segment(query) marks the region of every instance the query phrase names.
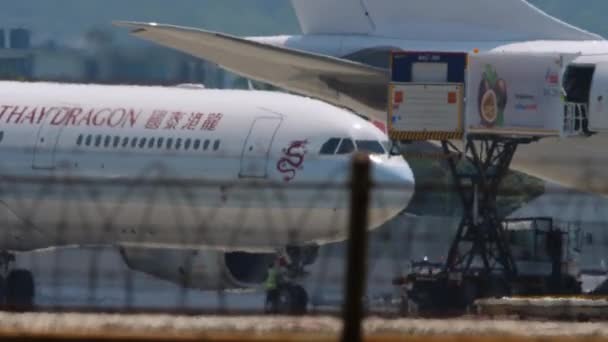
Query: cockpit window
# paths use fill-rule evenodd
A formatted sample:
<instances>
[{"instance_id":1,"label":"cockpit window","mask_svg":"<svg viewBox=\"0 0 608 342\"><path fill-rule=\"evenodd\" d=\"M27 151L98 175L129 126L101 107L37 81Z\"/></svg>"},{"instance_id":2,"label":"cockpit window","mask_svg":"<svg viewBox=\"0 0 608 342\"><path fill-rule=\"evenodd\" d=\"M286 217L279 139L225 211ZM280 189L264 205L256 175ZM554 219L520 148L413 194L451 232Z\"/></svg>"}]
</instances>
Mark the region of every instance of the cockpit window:
<instances>
[{"instance_id":1,"label":"cockpit window","mask_svg":"<svg viewBox=\"0 0 608 342\"><path fill-rule=\"evenodd\" d=\"M401 153L399 145L397 143L388 141L383 141L382 144L384 147L387 152L388 150L388 152L390 156L396 156L401 155Z\"/></svg>"},{"instance_id":2,"label":"cockpit window","mask_svg":"<svg viewBox=\"0 0 608 342\"><path fill-rule=\"evenodd\" d=\"M355 146L352 140L350 139L343 139L341 144L337 152L337 154L347 154L351 153L355 151Z\"/></svg>"},{"instance_id":3,"label":"cockpit window","mask_svg":"<svg viewBox=\"0 0 608 342\"><path fill-rule=\"evenodd\" d=\"M358 151L367 152L371 154L385 154L385 151L381 144L377 141L373 140L356 140L356 143Z\"/></svg>"},{"instance_id":4,"label":"cockpit window","mask_svg":"<svg viewBox=\"0 0 608 342\"><path fill-rule=\"evenodd\" d=\"M326 143L325 142L321 148L320 153L322 155L333 155L335 152L339 144L341 139L339 138L330 138Z\"/></svg>"}]
</instances>

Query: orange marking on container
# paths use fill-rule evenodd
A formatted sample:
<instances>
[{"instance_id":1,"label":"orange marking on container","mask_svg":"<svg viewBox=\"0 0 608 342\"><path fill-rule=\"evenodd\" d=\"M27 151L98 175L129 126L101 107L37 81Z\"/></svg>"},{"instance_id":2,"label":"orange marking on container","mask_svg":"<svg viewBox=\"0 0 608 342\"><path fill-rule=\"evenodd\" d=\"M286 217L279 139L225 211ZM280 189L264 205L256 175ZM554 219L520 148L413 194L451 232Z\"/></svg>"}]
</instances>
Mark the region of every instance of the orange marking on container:
<instances>
[{"instance_id":1,"label":"orange marking on container","mask_svg":"<svg viewBox=\"0 0 608 342\"><path fill-rule=\"evenodd\" d=\"M395 91L394 103L403 103L404 101L404 95L403 91L397 91L396 93Z\"/></svg>"},{"instance_id":2,"label":"orange marking on container","mask_svg":"<svg viewBox=\"0 0 608 342\"><path fill-rule=\"evenodd\" d=\"M451 104L456 104L457 102L457 93L455 92L449 92L448 95L448 103Z\"/></svg>"}]
</instances>

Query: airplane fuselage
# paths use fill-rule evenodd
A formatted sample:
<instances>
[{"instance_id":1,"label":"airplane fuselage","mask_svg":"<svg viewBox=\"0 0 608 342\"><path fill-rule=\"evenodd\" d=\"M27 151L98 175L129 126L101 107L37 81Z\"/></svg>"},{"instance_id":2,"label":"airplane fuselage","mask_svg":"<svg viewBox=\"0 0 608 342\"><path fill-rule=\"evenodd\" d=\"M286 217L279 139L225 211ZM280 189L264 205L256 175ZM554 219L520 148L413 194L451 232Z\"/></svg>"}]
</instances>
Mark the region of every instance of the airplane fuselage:
<instances>
[{"instance_id":1,"label":"airplane fuselage","mask_svg":"<svg viewBox=\"0 0 608 342\"><path fill-rule=\"evenodd\" d=\"M384 143L387 137L368 122L348 112L318 101L285 94L263 92L203 90L151 87L38 84L3 82L0 86L0 187L0 207L5 220L0 249L23 250L62 245L135 244L139 245L205 247L229 250L269 250L291 244L322 243L345 238L349 204L347 182L350 171L350 153L322 155L319 149L331 138ZM376 227L403 209L411 196L412 189L375 192L370 227ZM411 171L402 158L392 158L385 153L372 156L376 181L413 185Z\"/></svg>"}]
</instances>

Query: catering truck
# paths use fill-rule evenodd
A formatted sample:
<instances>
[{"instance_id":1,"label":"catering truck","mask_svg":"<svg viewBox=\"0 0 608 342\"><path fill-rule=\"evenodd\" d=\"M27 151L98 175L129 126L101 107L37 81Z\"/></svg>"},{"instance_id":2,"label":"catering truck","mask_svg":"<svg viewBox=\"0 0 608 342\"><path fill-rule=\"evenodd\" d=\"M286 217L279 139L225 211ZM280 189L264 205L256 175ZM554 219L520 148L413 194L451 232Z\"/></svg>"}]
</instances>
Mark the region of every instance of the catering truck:
<instances>
[{"instance_id":1,"label":"catering truck","mask_svg":"<svg viewBox=\"0 0 608 342\"><path fill-rule=\"evenodd\" d=\"M595 134L590 128L586 104L568 102L569 81L568 71L576 55L552 53L503 53L409 52L399 51L391 55L391 79L388 96L387 125L390 139L401 144L422 140L430 141L438 147L440 152L434 152L432 157L444 159L451 173L455 191L461 199L462 209L461 222L448 251L445 262L433 265L427 261L414 263L410 274L395 281L406 291L407 299L421 308L438 309L442 312L465 309L478 298L519 294L569 294L581 292L577 272L564 266L575 264L570 250L564 250L562 246L571 245L567 231L553 226L551 219L533 219L517 222L505 220L496 206L499 187L513 160L518 147L534 144L547 139L583 139ZM521 245L522 240L535 243Z\"/></svg>"}]
</instances>

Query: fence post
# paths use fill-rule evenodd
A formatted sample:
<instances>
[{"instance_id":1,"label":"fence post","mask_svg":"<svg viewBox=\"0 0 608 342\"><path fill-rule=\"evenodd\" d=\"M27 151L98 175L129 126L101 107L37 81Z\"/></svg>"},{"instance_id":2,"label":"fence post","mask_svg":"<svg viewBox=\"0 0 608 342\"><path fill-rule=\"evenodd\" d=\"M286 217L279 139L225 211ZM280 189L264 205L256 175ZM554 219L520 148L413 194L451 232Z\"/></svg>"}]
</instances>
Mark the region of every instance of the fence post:
<instances>
[{"instance_id":1,"label":"fence post","mask_svg":"<svg viewBox=\"0 0 608 342\"><path fill-rule=\"evenodd\" d=\"M351 191L348 247L346 280L345 287L345 296L343 308L343 324L342 341L357 342L362 340L362 329L361 324L363 316L363 305L362 301L365 289L366 276L367 242L367 229L371 182L370 175L370 161L367 154L359 153L352 158Z\"/></svg>"}]
</instances>

